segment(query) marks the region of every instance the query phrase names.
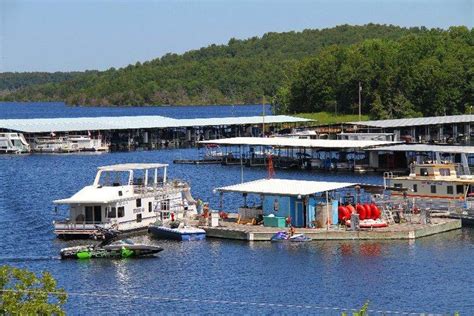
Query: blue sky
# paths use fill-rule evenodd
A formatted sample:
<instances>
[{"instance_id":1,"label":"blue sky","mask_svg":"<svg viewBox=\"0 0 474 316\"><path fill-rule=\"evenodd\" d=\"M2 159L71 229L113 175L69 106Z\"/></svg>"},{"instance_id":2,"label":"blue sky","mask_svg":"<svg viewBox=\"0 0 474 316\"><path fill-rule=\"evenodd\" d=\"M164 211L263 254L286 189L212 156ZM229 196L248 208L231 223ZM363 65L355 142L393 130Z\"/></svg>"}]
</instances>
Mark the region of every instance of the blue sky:
<instances>
[{"instance_id":1,"label":"blue sky","mask_svg":"<svg viewBox=\"0 0 474 316\"><path fill-rule=\"evenodd\" d=\"M421 26L446 28L452 25L465 25L472 28L474 21L474 0L430 1L401 0L327 1L316 0L270 1L259 0L249 1L208 0L200 1L139 1L104 0L100 1L80 0L49 1L43 0L0 0L0 71L65 71L95 69L103 70L112 67L122 67L138 61L144 61L159 57L168 52L180 53L214 43L223 44L233 37L241 39L260 35L270 31L276 32L331 27L342 24L365 24L370 22L408 26Z\"/></svg>"}]
</instances>

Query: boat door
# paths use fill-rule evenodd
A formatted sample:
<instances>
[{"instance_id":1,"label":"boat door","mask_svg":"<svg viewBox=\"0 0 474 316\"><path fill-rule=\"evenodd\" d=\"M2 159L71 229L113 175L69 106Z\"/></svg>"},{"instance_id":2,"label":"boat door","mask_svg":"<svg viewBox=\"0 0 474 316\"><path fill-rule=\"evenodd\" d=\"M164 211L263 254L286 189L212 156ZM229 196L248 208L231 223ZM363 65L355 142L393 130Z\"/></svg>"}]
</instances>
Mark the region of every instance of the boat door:
<instances>
[{"instance_id":1,"label":"boat door","mask_svg":"<svg viewBox=\"0 0 474 316\"><path fill-rule=\"evenodd\" d=\"M100 205L98 206L94 206L94 222L97 223L101 223L102 221L102 210Z\"/></svg>"}]
</instances>

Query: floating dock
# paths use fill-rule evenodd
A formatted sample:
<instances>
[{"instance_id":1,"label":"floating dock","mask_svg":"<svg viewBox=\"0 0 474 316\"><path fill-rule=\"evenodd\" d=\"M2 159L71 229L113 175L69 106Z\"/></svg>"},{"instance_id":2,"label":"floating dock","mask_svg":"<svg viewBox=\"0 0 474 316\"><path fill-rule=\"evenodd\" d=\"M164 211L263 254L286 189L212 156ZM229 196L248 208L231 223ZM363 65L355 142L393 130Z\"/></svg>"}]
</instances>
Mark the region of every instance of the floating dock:
<instances>
[{"instance_id":1,"label":"floating dock","mask_svg":"<svg viewBox=\"0 0 474 316\"><path fill-rule=\"evenodd\" d=\"M436 218L432 218L432 224L423 224L415 223L415 217L411 223L394 224L384 228L364 229L356 231L352 231L343 226L333 227L329 229L325 228L313 229L315 228L296 228L295 233L302 233L314 240L411 240L454 230L461 228L461 219ZM287 230L286 228L265 227L261 225L244 225L229 221L221 221L219 227L200 227L206 230L207 237L238 240L255 241L270 241L272 236L278 231Z\"/></svg>"}]
</instances>

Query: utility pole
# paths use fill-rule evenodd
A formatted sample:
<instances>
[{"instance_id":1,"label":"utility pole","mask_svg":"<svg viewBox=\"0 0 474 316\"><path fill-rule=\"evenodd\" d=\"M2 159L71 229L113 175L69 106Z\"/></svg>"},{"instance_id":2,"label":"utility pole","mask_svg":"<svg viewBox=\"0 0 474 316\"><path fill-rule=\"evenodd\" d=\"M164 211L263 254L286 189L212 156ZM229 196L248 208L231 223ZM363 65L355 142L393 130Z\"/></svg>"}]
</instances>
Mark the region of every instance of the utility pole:
<instances>
[{"instance_id":1,"label":"utility pole","mask_svg":"<svg viewBox=\"0 0 474 316\"><path fill-rule=\"evenodd\" d=\"M358 108L359 112L359 122L361 122L361 94L362 88L360 80L359 83L359 110Z\"/></svg>"},{"instance_id":2,"label":"utility pole","mask_svg":"<svg viewBox=\"0 0 474 316\"><path fill-rule=\"evenodd\" d=\"M265 96L263 96L262 105L262 116L263 120L262 125L262 136L265 137Z\"/></svg>"}]
</instances>

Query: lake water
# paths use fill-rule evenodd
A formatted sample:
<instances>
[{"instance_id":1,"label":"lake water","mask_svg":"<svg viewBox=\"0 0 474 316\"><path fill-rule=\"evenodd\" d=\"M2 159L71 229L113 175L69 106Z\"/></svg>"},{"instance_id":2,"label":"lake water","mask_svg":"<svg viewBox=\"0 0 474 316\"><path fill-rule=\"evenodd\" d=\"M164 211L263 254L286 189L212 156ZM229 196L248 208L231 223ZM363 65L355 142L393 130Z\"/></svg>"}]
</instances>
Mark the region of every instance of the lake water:
<instances>
[{"instance_id":1,"label":"lake water","mask_svg":"<svg viewBox=\"0 0 474 316\"><path fill-rule=\"evenodd\" d=\"M273 244L269 242L241 242L210 239L206 241L185 243L150 240L147 236L137 237L141 241L162 246L166 249L153 259L123 260L62 261L58 259L59 249L69 244L54 238L51 222L61 216L53 212L52 200L69 196L93 181L97 166L127 162L170 162L170 177L185 179L191 183L193 196L201 198L216 206L218 196L213 194L213 188L240 182L240 166L215 166L173 165L172 159L196 156L196 150L190 149L138 152L91 154L0 156L0 234L1 244L0 263L29 268L34 271L49 270L70 295L66 307L69 314L150 314L163 313L210 314L304 314L339 315L340 311L321 308L358 308L368 299L372 310L443 313L459 311L466 315L474 315L474 232L469 228L412 241L373 242L366 241L316 242L301 244ZM61 104L0 104L0 118L88 116L109 115L161 115L177 117L204 117L260 114L261 106L229 107L106 108L69 108ZM349 174L276 170L277 177L299 179L354 181L382 183L379 175L360 176ZM244 168L245 181L266 177L266 170ZM243 200L240 195L226 195L225 209L236 209Z\"/></svg>"}]
</instances>

